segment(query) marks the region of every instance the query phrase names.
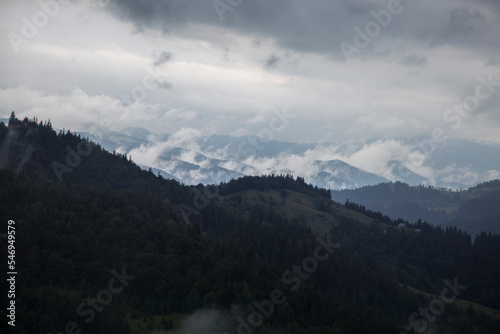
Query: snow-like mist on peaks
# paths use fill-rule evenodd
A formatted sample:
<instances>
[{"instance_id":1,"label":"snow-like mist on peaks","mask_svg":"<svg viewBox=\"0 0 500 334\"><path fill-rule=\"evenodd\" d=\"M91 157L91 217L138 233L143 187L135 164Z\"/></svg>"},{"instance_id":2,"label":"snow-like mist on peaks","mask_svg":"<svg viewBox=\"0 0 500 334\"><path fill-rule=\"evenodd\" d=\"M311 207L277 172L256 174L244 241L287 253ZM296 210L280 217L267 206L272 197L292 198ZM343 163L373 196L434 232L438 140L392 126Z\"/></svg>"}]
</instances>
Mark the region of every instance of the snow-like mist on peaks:
<instances>
[{"instance_id":1,"label":"snow-like mist on peaks","mask_svg":"<svg viewBox=\"0 0 500 334\"><path fill-rule=\"evenodd\" d=\"M182 128L173 134L165 135L154 134L139 128L128 128L119 132L101 131L99 138L88 132L81 133L101 142L105 148L132 156L133 161L142 166L155 168L187 184L214 184L247 175L278 174L291 174L304 177L306 181L321 187L336 189L352 188L392 181L399 181L414 185L422 184L451 188L465 188L500 176L500 146L476 143L460 140L450 140L425 151L418 138L413 141L390 139L370 141L361 143L296 143L272 141L252 136L235 137L216 135L207 136L192 128Z\"/></svg>"}]
</instances>

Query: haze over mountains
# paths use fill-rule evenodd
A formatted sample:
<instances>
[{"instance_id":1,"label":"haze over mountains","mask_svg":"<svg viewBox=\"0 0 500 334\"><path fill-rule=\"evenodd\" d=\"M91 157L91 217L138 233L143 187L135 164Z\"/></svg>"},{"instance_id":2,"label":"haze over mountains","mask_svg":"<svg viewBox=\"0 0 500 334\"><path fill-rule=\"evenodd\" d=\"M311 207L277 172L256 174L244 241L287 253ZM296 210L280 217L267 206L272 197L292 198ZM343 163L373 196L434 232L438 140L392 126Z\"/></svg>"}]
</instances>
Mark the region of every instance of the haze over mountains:
<instances>
[{"instance_id":1,"label":"haze over mountains","mask_svg":"<svg viewBox=\"0 0 500 334\"><path fill-rule=\"evenodd\" d=\"M246 175L279 174L291 174L304 177L307 182L330 189L349 189L391 181L399 181L412 185L422 184L454 189L467 188L482 182L500 178L500 145L478 143L462 140L448 140L439 145L424 138L412 140L377 140L360 143L351 142L337 143L296 143L275 141L253 136L202 135L194 129L184 128L173 134L156 134L142 128L129 127L119 131L113 131L91 124L85 124L80 134L100 143L106 149L130 155L135 162L146 167L151 167L161 172L164 176L174 178L185 184L212 184Z\"/></svg>"}]
</instances>

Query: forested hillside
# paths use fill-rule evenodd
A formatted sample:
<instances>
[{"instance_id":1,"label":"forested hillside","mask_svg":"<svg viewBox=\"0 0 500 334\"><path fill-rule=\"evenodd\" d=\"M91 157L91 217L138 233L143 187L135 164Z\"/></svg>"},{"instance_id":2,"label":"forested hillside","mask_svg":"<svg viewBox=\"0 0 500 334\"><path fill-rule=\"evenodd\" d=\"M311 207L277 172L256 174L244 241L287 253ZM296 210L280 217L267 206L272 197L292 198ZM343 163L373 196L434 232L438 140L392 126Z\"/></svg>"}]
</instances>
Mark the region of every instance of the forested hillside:
<instances>
[{"instance_id":1,"label":"forested hillside","mask_svg":"<svg viewBox=\"0 0 500 334\"><path fill-rule=\"evenodd\" d=\"M479 234L483 231L500 233L500 179L480 184L465 190L453 191L446 189L437 189L431 186L410 186L401 182L391 183L384 183L374 186L368 186L352 190L331 191L332 199L343 203L347 200L361 204L370 210L381 212L393 218L402 218L414 221L420 219L425 220L432 224L445 227L450 225L458 227L474 235Z\"/></svg>"},{"instance_id":2,"label":"forested hillside","mask_svg":"<svg viewBox=\"0 0 500 334\"><path fill-rule=\"evenodd\" d=\"M187 187L142 170L124 155L103 151L99 145L65 131L56 134L49 123L11 118L8 127L0 125L0 215L3 234L8 220L15 220L17 273L16 290L16 328L1 321L0 332L35 333L81 332L86 333L150 333L154 330L184 333L395 333L432 328L440 333L497 333L500 322L495 310L500 308L500 238L497 234L482 234L472 242L470 235L457 229L443 229L421 222L394 220L355 204L345 206L331 201L329 191L313 187L292 176L246 177L219 185ZM434 309L444 289L448 289L441 309L426 317L419 309ZM0 245L3 271L7 272L7 247L3 241ZM2 299L1 317L6 318L7 302ZM4 279L0 284L1 293L8 291L8 283Z\"/></svg>"}]
</instances>

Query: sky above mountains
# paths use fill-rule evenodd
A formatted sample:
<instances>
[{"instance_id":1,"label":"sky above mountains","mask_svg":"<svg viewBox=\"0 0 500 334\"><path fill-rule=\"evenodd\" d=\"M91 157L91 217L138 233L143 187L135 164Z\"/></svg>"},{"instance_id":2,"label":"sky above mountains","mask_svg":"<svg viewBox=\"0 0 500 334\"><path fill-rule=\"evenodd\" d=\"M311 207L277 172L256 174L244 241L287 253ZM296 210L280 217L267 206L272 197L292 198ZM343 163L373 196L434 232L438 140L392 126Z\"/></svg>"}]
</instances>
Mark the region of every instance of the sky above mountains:
<instances>
[{"instance_id":1,"label":"sky above mountains","mask_svg":"<svg viewBox=\"0 0 500 334\"><path fill-rule=\"evenodd\" d=\"M37 116L41 120L50 119L56 128L81 129L84 123L96 123L114 130L136 125L157 133L202 134L250 135L295 142L362 142L368 140L400 138L417 138L439 144L451 138L500 144L500 2L492 0L388 0L313 0L309 1L289 0L174 0L168 1L146 0L49 0L33 1L1 0L0 5L0 61L2 72L0 79L0 117L7 117L13 109L19 118Z\"/></svg>"}]
</instances>

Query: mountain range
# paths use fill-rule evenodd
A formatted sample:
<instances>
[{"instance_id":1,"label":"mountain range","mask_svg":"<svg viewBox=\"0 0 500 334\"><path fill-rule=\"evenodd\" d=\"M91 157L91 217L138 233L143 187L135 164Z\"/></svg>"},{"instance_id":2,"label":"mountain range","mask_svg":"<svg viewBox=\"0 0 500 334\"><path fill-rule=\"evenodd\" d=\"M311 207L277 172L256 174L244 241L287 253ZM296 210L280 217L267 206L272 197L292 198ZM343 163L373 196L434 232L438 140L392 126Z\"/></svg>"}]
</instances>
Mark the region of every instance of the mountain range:
<instances>
[{"instance_id":1,"label":"mountain range","mask_svg":"<svg viewBox=\"0 0 500 334\"><path fill-rule=\"evenodd\" d=\"M398 181L412 185L430 185L440 188L462 189L500 177L500 146L486 143L477 143L461 140L449 140L428 150L424 144L426 139L402 140L381 140L362 143L297 143L269 140L254 136L203 135L192 129L182 129L173 134L156 134L141 128L127 128L120 131L114 131L91 124L84 124L78 134L100 143L105 149L132 156L134 161L145 168L151 167L185 184L214 184L247 175L285 175L290 174L302 176L306 181L318 186L330 189L352 189L392 181Z\"/></svg>"}]
</instances>

